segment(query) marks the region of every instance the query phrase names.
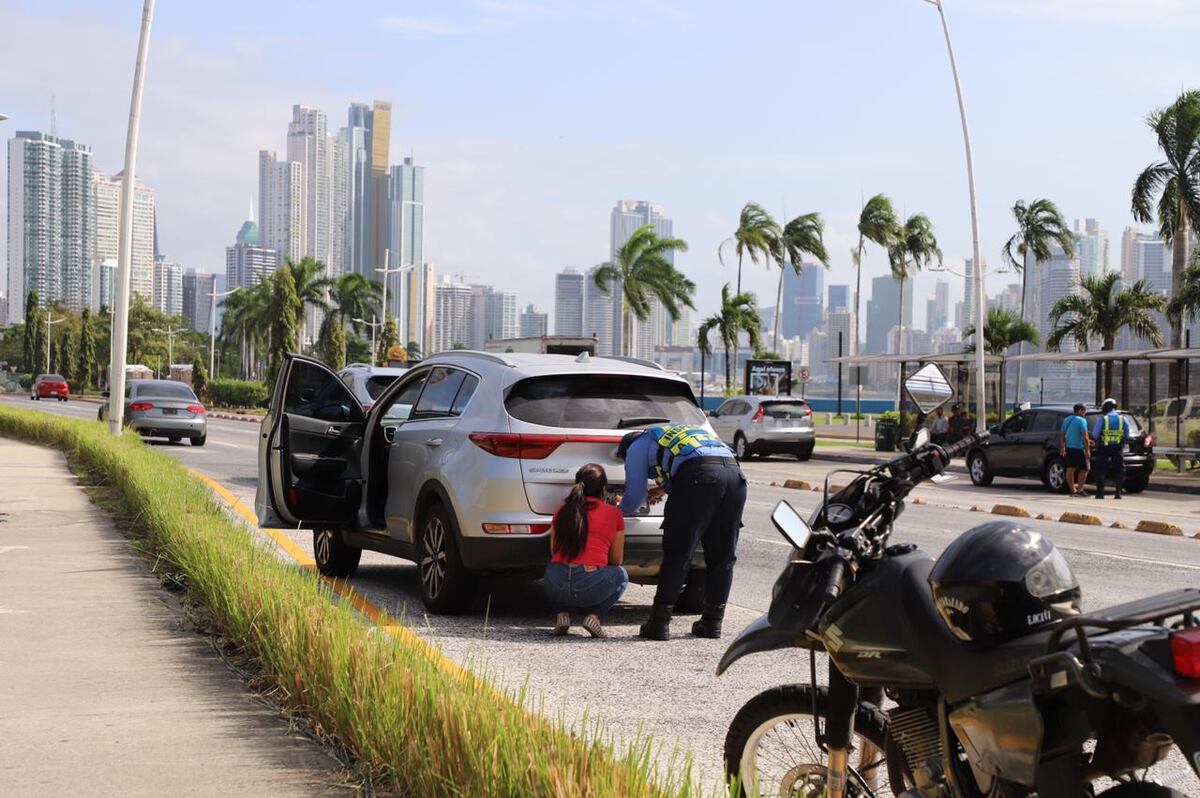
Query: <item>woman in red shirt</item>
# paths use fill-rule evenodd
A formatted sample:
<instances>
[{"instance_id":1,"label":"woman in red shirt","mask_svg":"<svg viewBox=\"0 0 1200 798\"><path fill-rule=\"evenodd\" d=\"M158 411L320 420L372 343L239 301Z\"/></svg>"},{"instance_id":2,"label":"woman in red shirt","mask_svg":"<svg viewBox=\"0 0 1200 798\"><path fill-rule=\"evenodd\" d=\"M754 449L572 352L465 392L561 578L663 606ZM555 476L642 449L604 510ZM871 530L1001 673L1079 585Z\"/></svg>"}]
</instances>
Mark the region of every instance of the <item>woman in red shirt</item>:
<instances>
[{"instance_id":1,"label":"woman in red shirt","mask_svg":"<svg viewBox=\"0 0 1200 798\"><path fill-rule=\"evenodd\" d=\"M579 468L575 476L575 483L562 507L554 515L551 531L551 560L546 568L543 583L544 589L557 614L553 634L563 636L569 631L572 609L588 612L581 625L594 637L605 637L602 621L624 592L628 584L628 574L622 566L624 521L620 510L604 501L608 478L602 466L592 463Z\"/></svg>"}]
</instances>

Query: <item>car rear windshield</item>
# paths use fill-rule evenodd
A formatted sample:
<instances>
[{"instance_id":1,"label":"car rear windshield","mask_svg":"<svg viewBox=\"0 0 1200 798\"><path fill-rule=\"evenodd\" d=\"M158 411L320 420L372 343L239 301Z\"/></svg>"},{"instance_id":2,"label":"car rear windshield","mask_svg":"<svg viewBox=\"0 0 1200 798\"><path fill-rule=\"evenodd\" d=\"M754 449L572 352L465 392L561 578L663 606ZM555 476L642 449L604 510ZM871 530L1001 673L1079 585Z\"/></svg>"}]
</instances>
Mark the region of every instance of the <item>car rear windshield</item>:
<instances>
[{"instance_id":1,"label":"car rear windshield","mask_svg":"<svg viewBox=\"0 0 1200 798\"><path fill-rule=\"evenodd\" d=\"M808 418L808 407L806 402L800 401L775 401L762 403L764 415L769 418L790 419Z\"/></svg>"},{"instance_id":2,"label":"car rear windshield","mask_svg":"<svg viewBox=\"0 0 1200 798\"><path fill-rule=\"evenodd\" d=\"M1128 412L1121 412L1120 414L1125 420L1129 427L1129 433L1132 437L1141 434L1141 429L1136 417ZM1102 414L1092 412L1087 415L1088 430L1091 431Z\"/></svg>"},{"instance_id":3,"label":"car rear windshield","mask_svg":"<svg viewBox=\"0 0 1200 798\"><path fill-rule=\"evenodd\" d=\"M42 380L46 382L65 382L65 379L61 375L53 374L42 375Z\"/></svg>"},{"instance_id":4,"label":"car rear windshield","mask_svg":"<svg viewBox=\"0 0 1200 798\"><path fill-rule=\"evenodd\" d=\"M690 388L682 382L645 376L608 375L557 375L525 379L514 385L505 401L507 412L518 420L551 427L608 429L629 428L667 421L702 424L706 419L696 404Z\"/></svg>"},{"instance_id":5,"label":"car rear windshield","mask_svg":"<svg viewBox=\"0 0 1200 798\"><path fill-rule=\"evenodd\" d=\"M136 394L137 398L154 397L171 399L190 400L195 401L196 397L192 390L184 383L164 381L141 384L137 387Z\"/></svg>"},{"instance_id":6,"label":"car rear windshield","mask_svg":"<svg viewBox=\"0 0 1200 798\"><path fill-rule=\"evenodd\" d=\"M366 390L369 396L372 400L376 400L383 392L388 387L396 380L398 375L377 375L369 378L366 382Z\"/></svg>"}]
</instances>

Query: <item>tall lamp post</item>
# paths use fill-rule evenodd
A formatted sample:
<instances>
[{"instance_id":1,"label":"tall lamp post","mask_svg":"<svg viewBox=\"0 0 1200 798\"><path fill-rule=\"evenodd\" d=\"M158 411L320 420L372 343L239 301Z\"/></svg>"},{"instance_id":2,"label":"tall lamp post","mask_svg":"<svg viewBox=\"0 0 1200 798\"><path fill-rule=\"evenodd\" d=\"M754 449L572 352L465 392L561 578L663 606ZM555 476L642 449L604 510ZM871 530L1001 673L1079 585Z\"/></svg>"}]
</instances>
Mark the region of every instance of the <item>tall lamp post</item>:
<instances>
[{"instance_id":1,"label":"tall lamp post","mask_svg":"<svg viewBox=\"0 0 1200 798\"><path fill-rule=\"evenodd\" d=\"M123 430L125 378L125 361L127 352L130 297L132 237L132 218L136 160L145 69L155 0L144 0L143 12L134 73L127 133L119 215L119 241L118 268L109 377L109 427L111 434L120 436Z\"/></svg>"},{"instance_id":2,"label":"tall lamp post","mask_svg":"<svg viewBox=\"0 0 1200 798\"><path fill-rule=\"evenodd\" d=\"M376 268L374 271L383 275L382 312L386 323L388 310L387 303L388 284L390 279L390 275L394 273L399 273L403 271L403 267L390 268L390 249L385 249L385 264L383 268ZM377 355L374 344L374 338L373 336L372 349L372 365L374 365ZM403 296L401 302L401 309L403 312ZM372 328L372 333L374 337L374 328Z\"/></svg>"},{"instance_id":3,"label":"tall lamp post","mask_svg":"<svg viewBox=\"0 0 1200 798\"><path fill-rule=\"evenodd\" d=\"M183 327L178 328L169 326L166 328L152 328L152 331L166 335L168 339L168 376L170 367L174 363L173 352L173 341L175 336L189 328Z\"/></svg>"},{"instance_id":4,"label":"tall lamp post","mask_svg":"<svg viewBox=\"0 0 1200 798\"><path fill-rule=\"evenodd\" d=\"M399 256L400 264L398 269L402 271L414 269L418 264L413 262L405 266L404 208L410 206L421 208L421 224L423 237L424 207L423 201L407 200L401 200L401 220L399 238ZM402 277L400 284L402 317L405 321L400 330L401 345L407 347L409 335L409 327L415 327L408 313L404 288L404 281ZM419 317L420 327L414 330L422 352L427 351L426 343L423 339L424 319ZM422 317L424 312L424 303L422 303Z\"/></svg>"},{"instance_id":5,"label":"tall lamp post","mask_svg":"<svg viewBox=\"0 0 1200 798\"><path fill-rule=\"evenodd\" d=\"M384 325L376 317L373 321L368 321L362 318L355 317L352 321L371 327L371 357L372 365L375 365L376 353L376 329Z\"/></svg>"},{"instance_id":6,"label":"tall lamp post","mask_svg":"<svg viewBox=\"0 0 1200 798\"><path fill-rule=\"evenodd\" d=\"M986 313L986 297L984 283L984 273L980 253L976 195L973 168L973 159L966 113L954 52L942 0L924 0L937 8L942 24L959 107L964 141L967 170L972 230L973 261L975 274L976 308L977 308L975 357L977 401L976 433L982 436L987 428L985 405L985 364L984 329Z\"/></svg>"},{"instance_id":7,"label":"tall lamp post","mask_svg":"<svg viewBox=\"0 0 1200 798\"><path fill-rule=\"evenodd\" d=\"M215 367L215 339L216 327L215 323L216 315L216 303L217 299L233 294L240 289L237 288L222 292L218 292L214 291L209 293L210 299L210 366L209 373L211 378L216 378Z\"/></svg>"},{"instance_id":8,"label":"tall lamp post","mask_svg":"<svg viewBox=\"0 0 1200 798\"><path fill-rule=\"evenodd\" d=\"M57 319L53 319L51 312L48 308L47 311L46 358L46 374L51 372L50 356L51 344L51 329L52 325L66 321L68 317L64 317Z\"/></svg>"}]
</instances>

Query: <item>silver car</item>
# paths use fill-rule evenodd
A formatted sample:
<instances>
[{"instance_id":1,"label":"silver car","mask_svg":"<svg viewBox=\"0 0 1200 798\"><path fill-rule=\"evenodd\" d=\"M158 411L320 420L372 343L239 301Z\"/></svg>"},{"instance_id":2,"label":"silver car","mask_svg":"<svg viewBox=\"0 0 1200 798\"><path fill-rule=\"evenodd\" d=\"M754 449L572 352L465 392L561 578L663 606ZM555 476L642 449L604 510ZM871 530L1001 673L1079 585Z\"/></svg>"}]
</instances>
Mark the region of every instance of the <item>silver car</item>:
<instances>
[{"instance_id":1,"label":"silver car","mask_svg":"<svg viewBox=\"0 0 1200 798\"><path fill-rule=\"evenodd\" d=\"M144 437L161 437L176 443L185 438L194 446L205 446L207 434L207 422L206 409L189 386L182 382L170 380L131 380L126 383L126 392L124 404L124 424L135 430ZM97 418L102 421L107 420L108 404L101 404Z\"/></svg>"},{"instance_id":2,"label":"silver car","mask_svg":"<svg viewBox=\"0 0 1200 798\"><path fill-rule=\"evenodd\" d=\"M650 364L581 356L455 351L429 357L405 373L380 394L367 414L344 382L320 361L289 354L280 372L260 437L256 512L263 527L314 529L314 558L322 574L347 578L356 570L363 548L416 561L419 567L421 596L428 610L439 613L462 611L470 604L481 573L514 572L538 575L549 558L550 520L570 490L577 468L592 461L607 468L612 501L624 490L624 464L614 456L619 442L627 431L669 421L707 425L687 382ZM655 582L661 561L661 503L626 519L625 565L634 582ZM703 578L692 578L680 601L680 611L695 609L703 602ZM693 568L704 567L699 552Z\"/></svg>"},{"instance_id":3,"label":"silver car","mask_svg":"<svg viewBox=\"0 0 1200 798\"><path fill-rule=\"evenodd\" d=\"M739 460L744 460L756 455L784 453L793 455L802 461L811 458L816 439L811 406L803 399L784 396L734 396L710 413L710 422L714 430L726 444L733 448Z\"/></svg>"},{"instance_id":4,"label":"silver car","mask_svg":"<svg viewBox=\"0 0 1200 798\"><path fill-rule=\"evenodd\" d=\"M375 401L391 383L408 370L407 368L380 367L364 363L355 363L347 365L337 375L349 386L365 412L369 412Z\"/></svg>"}]
</instances>

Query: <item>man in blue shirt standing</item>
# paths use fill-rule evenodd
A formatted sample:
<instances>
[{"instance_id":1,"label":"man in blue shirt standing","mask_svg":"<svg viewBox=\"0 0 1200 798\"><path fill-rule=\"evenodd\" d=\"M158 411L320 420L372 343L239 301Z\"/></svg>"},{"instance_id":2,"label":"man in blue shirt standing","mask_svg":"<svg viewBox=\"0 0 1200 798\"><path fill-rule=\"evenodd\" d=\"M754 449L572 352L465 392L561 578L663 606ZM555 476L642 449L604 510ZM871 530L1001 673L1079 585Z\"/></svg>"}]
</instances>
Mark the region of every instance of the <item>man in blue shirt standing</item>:
<instances>
[{"instance_id":1,"label":"man in blue shirt standing","mask_svg":"<svg viewBox=\"0 0 1200 798\"><path fill-rule=\"evenodd\" d=\"M1102 413L1093 424L1092 437L1097 442L1096 459L1096 482L1097 486L1096 499L1103 500L1107 477L1112 475L1115 486L1115 499L1121 499L1125 475L1123 453L1124 445L1129 433L1128 421L1116 409L1117 402L1109 397L1102 404Z\"/></svg>"},{"instance_id":2,"label":"man in blue shirt standing","mask_svg":"<svg viewBox=\"0 0 1200 798\"><path fill-rule=\"evenodd\" d=\"M735 553L748 486L732 451L706 428L685 424L652 427L626 435L618 448L617 457L625 461L626 489L619 508L626 515L635 513L648 500L652 503L667 495L663 525L663 559L650 619L640 627L640 637L667 641L673 606L683 588L697 547L702 543L705 563L706 596L703 614L692 626L692 635L719 639L736 557ZM648 480L655 480L656 486L648 489Z\"/></svg>"},{"instance_id":3,"label":"man in blue shirt standing","mask_svg":"<svg viewBox=\"0 0 1200 798\"><path fill-rule=\"evenodd\" d=\"M1085 405L1078 403L1073 407L1073 414L1066 417L1061 425L1059 437L1059 455L1065 459L1066 486L1070 496L1083 496L1089 467L1088 456L1089 446Z\"/></svg>"}]
</instances>

